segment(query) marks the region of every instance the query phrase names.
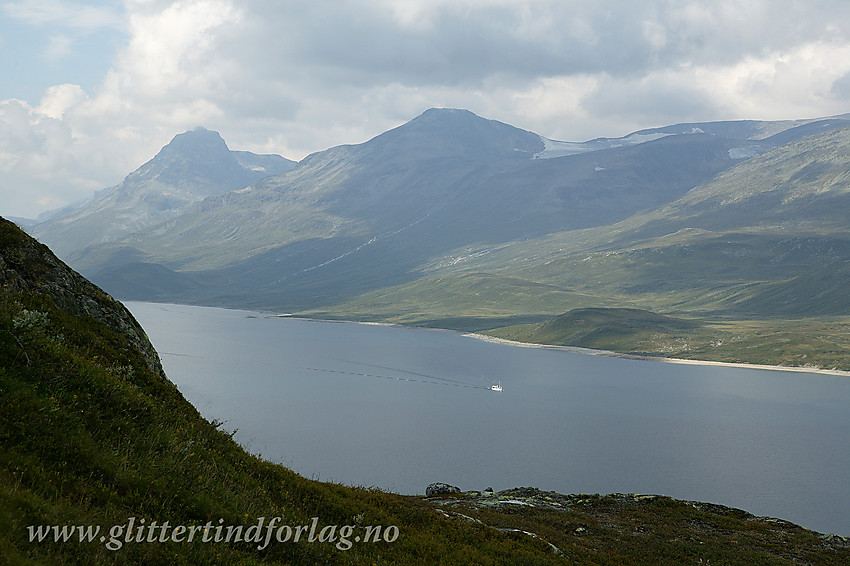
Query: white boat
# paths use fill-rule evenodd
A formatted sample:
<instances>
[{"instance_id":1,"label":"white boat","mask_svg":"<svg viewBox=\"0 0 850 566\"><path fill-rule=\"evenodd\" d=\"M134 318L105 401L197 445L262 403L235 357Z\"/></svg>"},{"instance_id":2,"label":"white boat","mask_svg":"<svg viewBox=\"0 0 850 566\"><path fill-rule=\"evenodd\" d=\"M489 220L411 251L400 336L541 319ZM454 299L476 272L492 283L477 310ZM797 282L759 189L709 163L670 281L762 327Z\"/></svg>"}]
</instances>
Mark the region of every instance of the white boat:
<instances>
[{"instance_id":1,"label":"white boat","mask_svg":"<svg viewBox=\"0 0 850 566\"><path fill-rule=\"evenodd\" d=\"M490 390L498 392L500 392L502 391L502 387L500 383L500 382L497 384L495 384L490 386Z\"/></svg>"}]
</instances>

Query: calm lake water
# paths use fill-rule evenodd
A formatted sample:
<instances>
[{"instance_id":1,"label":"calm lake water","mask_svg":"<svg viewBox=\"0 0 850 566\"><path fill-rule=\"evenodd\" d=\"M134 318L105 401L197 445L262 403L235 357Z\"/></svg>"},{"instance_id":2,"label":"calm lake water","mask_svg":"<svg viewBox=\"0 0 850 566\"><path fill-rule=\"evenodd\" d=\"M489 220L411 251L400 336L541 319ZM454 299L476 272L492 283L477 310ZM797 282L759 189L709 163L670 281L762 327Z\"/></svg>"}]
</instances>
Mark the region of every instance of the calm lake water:
<instances>
[{"instance_id":1,"label":"calm lake water","mask_svg":"<svg viewBox=\"0 0 850 566\"><path fill-rule=\"evenodd\" d=\"M423 493L428 484L439 480L467 490L529 486L566 493L646 493L718 503L789 520L818 531L850 535L850 448L850 377L660 363L494 344L446 331L276 318L245 311L175 305L127 302L160 353L167 375L206 418L224 420L226 430L238 429L235 438L254 453L287 466L307 477L404 493ZM502 382L502 393L487 390L493 382Z\"/></svg>"}]
</instances>

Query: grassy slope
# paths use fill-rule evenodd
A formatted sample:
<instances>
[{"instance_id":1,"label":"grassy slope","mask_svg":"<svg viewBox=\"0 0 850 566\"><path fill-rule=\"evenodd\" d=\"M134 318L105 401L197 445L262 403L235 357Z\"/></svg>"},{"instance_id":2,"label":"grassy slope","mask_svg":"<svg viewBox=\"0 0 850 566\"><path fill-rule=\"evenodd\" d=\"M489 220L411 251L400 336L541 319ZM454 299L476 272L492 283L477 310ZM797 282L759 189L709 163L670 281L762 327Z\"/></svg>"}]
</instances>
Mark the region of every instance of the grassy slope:
<instances>
[{"instance_id":1,"label":"grassy slope","mask_svg":"<svg viewBox=\"0 0 850 566\"><path fill-rule=\"evenodd\" d=\"M421 267L425 277L413 283L373 292L312 314L365 319L378 318L414 324L440 324L451 316L456 329L483 330L552 317L576 308L599 307L637 308L697 320L700 328L673 332L612 332L615 316L588 338L589 330L580 325L568 334L553 335L551 328L513 327L495 332L500 336L529 341L599 347L618 351L700 359L850 369L850 291L850 245L846 212L850 197L850 128L845 127L793 142L730 169L667 206L635 216L608 227L560 233L525 241L458 249ZM445 281L461 282L475 277L478 289L456 283L447 287ZM506 295L502 281L511 281L516 295ZM392 305L415 305L415 309L392 311ZM558 290L541 294L538 289Z\"/></svg>"},{"instance_id":2,"label":"grassy slope","mask_svg":"<svg viewBox=\"0 0 850 566\"><path fill-rule=\"evenodd\" d=\"M575 497L564 501L563 510L537 509L517 514L512 508L463 508L463 514L484 522L468 521L456 510L442 514L429 500L306 480L287 469L245 453L217 424L206 422L119 328L57 306L53 294L68 294L39 280L55 265L45 260L47 252L5 221L0 222L0 361L0 553L3 564L242 564L275 563L310 564L541 564L566 562L550 548L553 543L574 563L587 564L671 564L703 559L732 564L791 564L795 558L825 564L844 564L850 557L845 540L824 538L793 525L761 520L727 508L697 506L664 498L643 503L615 497ZM208 522L250 526L260 517L282 516L287 524L309 524L311 517L320 516L321 525L397 525L401 536L393 543L357 544L345 553L328 544L305 543L273 544L261 552L248 543L132 543L115 552L98 543L31 543L26 535L28 525L119 525L134 517L185 525L202 525ZM492 527L538 532L547 542L521 533L499 531Z\"/></svg>"},{"instance_id":3,"label":"grassy slope","mask_svg":"<svg viewBox=\"0 0 850 566\"><path fill-rule=\"evenodd\" d=\"M429 278L364 294L348 302L329 309L315 309L302 313L317 318L353 318L366 321L433 326L466 330L475 330L508 324L543 320L551 316L553 307L558 311L585 304L590 301L603 306L612 303L603 299L597 300L590 295L573 292L555 285L537 283L517 277L506 277L484 273L464 273L457 275Z\"/></svg>"},{"instance_id":4,"label":"grassy slope","mask_svg":"<svg viewBox=\"0 0 850 566\"><path fill-rule=\"evenodd\" d=\"M673 241L666 245L625 250L569 253L556 257L530 257L528 266L502 268L492 264L445 272L441 270L415 282L372 292L331 308L304 311L307 316L391 322L478 331L522 341L601 348L622 352L718 361L850 369L850 295L846 291L845 266L834 259L843 256L847 244L843 239L818 237L790 239L748 234L729 234L694 243ZM568 332L554 333L552 327L541 328L515 325L539 323L569 311L591 307L630 308L669 314L696 323L693 328L635 331L628 321L613 316L593 329L584 324Z\"/></svg>"},{"instance_id":5,"label":"grassy slope","mask_svg":"<svg viewBox=\"0 0 850 566\"><path fill-rule=\"evenodd\" d=\"M684 337L697 335L701 329L701 325L687 320L655 314L647 310L615 308L583 308L575 309L542 323L511 327L512 331L508 329L498 329L488 333L492 335L509 339L552 344L558 344L600 349L610 349L629 341L636 353L640 351L641 345L657 340L661 337L673 341Z\"/></svg>"},{"instance_id":6,"label":"grassy slope","mask_svg":"<svg viewBox=\"0 0 850 566\"><path fill-rule=\"evenodd\" d=\"M847 331L850 317L836 317L819 319L721 320L706 322L696 319L673 318L638 309L576 309L541 323L512 325L483 331L486 335L523 342L583 347L640 355L712 361L833 369L850 371L850 335ZM677 324L657 324L659 318L674 320ZM596 311L593 317L585 316L588 310Z\"/></svg>"},{"instance_id":7,"label":"grassy slope","mask_svg":"<svg viewBox=\"0 0 850 566\"><path fill-rule=\"evenodd\" d=\"M5 275L41 265L32 255L13 263L16 251L32 245L24 235L4 221L0 227L0 258L5 258L4 285L0 298L0 480L0 562L14 564L150 563L154 564L289 563L497 563L509 555L524 563L555 562L550 550L532 539L502 535L479 526L447 523L418 499L306 480L286 469L247 454L220 427L205 421L171 384L155 371L123 334L92 318L76 316L57 306L49 294L34 292L32 283ZM124 524L132 516L176 524L202 524L223 519L225 524L255 524L259 516L282 516L287 524L309 524L310 517L319 516L322 524L398 525L402 534L394 544L358 545L345 553L325 544L277 544L262 552L247 544L131 544L114 553L100 544L35 544L28 542L26 526L59 524L102 525Z\"/></svg>"}]
</instances>

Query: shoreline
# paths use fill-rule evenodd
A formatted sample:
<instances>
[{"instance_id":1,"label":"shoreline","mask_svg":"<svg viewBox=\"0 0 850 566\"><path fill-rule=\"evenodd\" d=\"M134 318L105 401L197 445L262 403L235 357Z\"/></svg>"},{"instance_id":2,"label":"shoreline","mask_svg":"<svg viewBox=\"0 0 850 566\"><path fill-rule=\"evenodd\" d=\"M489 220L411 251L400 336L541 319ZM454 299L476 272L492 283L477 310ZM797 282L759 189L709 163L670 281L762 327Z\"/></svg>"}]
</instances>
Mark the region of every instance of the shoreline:
<instances>
[{"instance_id":1,"label":"shoreline","mask_svg":"<svg viewBox=\"0 0 850 566\"><path fill-rule=\"evenodd\" d=\"M773 365L742 362L727 362L652 356L573 346L525 342L495 337L484 334L473 332L440 328L415 326L398 323L314 318L293 314L282 313L271 315L271 318L288 318L321 322L361 324L371 326L381 326L451 332L467 337L498 344L519 347L556 350L585 355L611 357L625 359L686 365L698 365L747 369L828 375L850 377L850 371L810 367Z\"/></svg>"},{"instance_id":2,"label":"shoreline","mask_svg":"<svg viewBox=\"0 0 850 566\"><path fill-rule=\"evenodd\" d=\"M595 349L575 346L557 345L516 341L472 332L459 332L463 335L488 342L520 347L557 350L586 355L612 357L617 358L688 365L699 365L748 369L829 375L850 377L850 371L839 370L810 367L773 365L742 362L727 362L663 357L624 353L608 350Z\"/></svg>"},{"instance_id":3,"label":"shoreline","mask_svg":"<svg viewBox=\"0 0 850 566\"><path fill-rule=\"evenodd\" d=\"M350 320L346 319L316 318L293 313L276 313L272 311L251 310L222 307L212 307L205 305L186 305L179 303L159 303L152 301L126 301L166 305L218 308L254 313L264 318L272 318L302 320L315 322L356 324L370 326L380 326L450 332L487 342L518 347L556 350L585 355L677 364L686 365L696 365L802 373L850 377L850 371L798 366L787 366L738 362L727 362L650 356L583 347L524 342L495 337L475 332L440 328L415 326L398 323Z\"/></svg>"}]
</instances>

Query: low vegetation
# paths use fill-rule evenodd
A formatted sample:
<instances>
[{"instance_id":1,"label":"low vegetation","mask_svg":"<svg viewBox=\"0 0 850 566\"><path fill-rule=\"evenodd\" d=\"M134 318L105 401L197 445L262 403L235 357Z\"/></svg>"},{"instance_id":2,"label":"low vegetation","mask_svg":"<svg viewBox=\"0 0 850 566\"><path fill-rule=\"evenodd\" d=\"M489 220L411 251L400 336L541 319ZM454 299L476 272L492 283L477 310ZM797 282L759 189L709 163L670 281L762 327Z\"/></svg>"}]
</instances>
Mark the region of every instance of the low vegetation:
<instances>
[{"instance_id":1,"label":"low vegetation","mask_svg":"<svg viewBox=\"0 0 850 566\"><path fill-rule=\"evenodd\" d=\"M482 333L495 337L522 342L594 348L635 355L739 363L744 363L850 371L850 317L753 320L723 319L710 322L666 316L639 309L576 309L541 323L515 325L488 330Z\"/></svg>"},{"instance_id":2,"label":"low vegetation","mask_svg":"<svg viewBox=\"0 0 850 566\"><path fill-rule=\"evenodd\" d=\"M246 453L219 424L207 422L134 344L128 334L92 317L76 315L57 307L50 284L55 258L8 223L0 220L0 411L0 564L253 564L257 563L342 564L505 563L508 556L518 564L559 563L549 548L531 538L507 536L481 525L449 523L418 498L307 480L284 468ZM29 526L96 525L108 530L112 525L127 525L129 517L173 525L255 525L260 517L282 517L282 525L310 525L312 517L319 517L318 530L330 525L398 527L398 540L356 545L345 551L334 545L304 542L274 543L263 550L250 543L131 543L113 551L101 543L29 541Z\"/></svg>"},{"instance_id":3,"label":"low vegetation","mask_svg":"<svg viewBox=\"0 0 850 566\"><path fill-rule=\"evenodd\" d=\"M386 322L481 332L520 341L606 349L624 353L703 360L850 370L850 296L847 292L849 241L836 235L786 238L768 234L740 233L706 235L705 231L683 231L625 249L601 250L599 241L611 236L594 230L520 243L484 254L465 249L469 262L436 269L417 281L373 291L331 307L302 311L305 316ZM575 317L598 308L596 317ZM663 312L668 324L658 324Z\"/></svg>"},{"instance_id":4,"label":"low vegetation","mask_svg":"<svg viewBox=\"0 0 850 566\"><path fill-rule=\"evenodd\" d=\"M661 498L544 495L561 506L534 504L542 498L535 490L498 494L505 499L527 498L528 505L479 506L473 493L428 499L304 479L284 467L246 453L220 424L205 421L163 374L141 331L126 321L124 308L58 262L48 250L0 219L0 541L0 563L14 565L49 564L641 564L717 563L736 564L846 564L850 557L847 539L820 535L788 523L759 519L734 510ZM281 543L233 542L138 542L140 521L215 530L218 525L249 527L276 516L286 525L316 525L317 532L334 525L361 529L382 526L378 542L343 544L340 530L329 543L302 541ZM30 539L33 528L99 525L108 536L88 542L54 542L51 535L41 542ZM110 537L112 526L127 526L117 537Z\"/></svg>"}]
</instances>

